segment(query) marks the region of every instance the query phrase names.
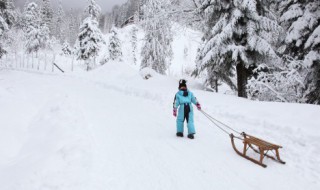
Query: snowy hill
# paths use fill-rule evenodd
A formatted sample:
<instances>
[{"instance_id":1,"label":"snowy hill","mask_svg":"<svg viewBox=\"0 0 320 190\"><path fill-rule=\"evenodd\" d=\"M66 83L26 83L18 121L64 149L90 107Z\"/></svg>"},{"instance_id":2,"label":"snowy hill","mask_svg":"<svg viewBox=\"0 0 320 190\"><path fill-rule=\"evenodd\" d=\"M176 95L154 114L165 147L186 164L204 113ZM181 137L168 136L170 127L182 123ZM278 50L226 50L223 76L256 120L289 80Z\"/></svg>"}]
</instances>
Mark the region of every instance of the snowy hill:
<instances>
[{"instance_id":1,"label":"snowy hill","mask_svg":"<svg viewBox=\"0 0 320 190\"><path fill-rule=\"evenodd\" d=\"M57 189L61 190L150 189L170 189L174 190L199 189L203 190L210 189L280 189L284 190L319 189L320 168L319 119L320 111L318 106L294 104L255 102L230 96L202 91L200 84L195 81L189 81L189 87L196 95L205 111L238 130L247 132L282 145L281 156L288 164L282 165L265 158L268 168L264 169L238 156L232 149L229 137L216 128L199 112L195 112L196 140L175 137L175 119L172 115L172 101L177 88L177 78L156 75L149 80L143 80L140 74L134 66L123 63L108 63L102 67L88 73L46 74L14 71L5 69L0 71L0 119L1 123L0 144L0 190L12 190Z\"/></svg>"}]
</instances>

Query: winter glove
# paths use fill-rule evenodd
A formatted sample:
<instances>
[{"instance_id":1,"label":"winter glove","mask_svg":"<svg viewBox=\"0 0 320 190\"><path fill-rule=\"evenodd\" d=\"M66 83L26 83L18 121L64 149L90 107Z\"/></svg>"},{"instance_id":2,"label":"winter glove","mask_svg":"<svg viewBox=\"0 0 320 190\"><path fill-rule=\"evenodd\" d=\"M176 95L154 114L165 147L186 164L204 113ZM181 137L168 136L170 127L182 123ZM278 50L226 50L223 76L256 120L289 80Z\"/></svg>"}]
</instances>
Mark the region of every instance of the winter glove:
<instances>
[{"instance_id":1,"label":"winter glove","mask_svg":"<svg viewBox=\"0 0 320 190\"><path fill-rule=\"evenodd\" d=\"M176 117L177 115L177 109L175 107L173 110L173 116Z\"/></svg>"},{"instance_id":2,"label":"winter glove","mask_svg":"<svg viewBox=\"0 0 320 190\"><path fill-rule=\"evenodd\" d=\"M201 106L200 103L197 103L196 106L198 110L201 110Z\"/></svg>"}]
</instances>

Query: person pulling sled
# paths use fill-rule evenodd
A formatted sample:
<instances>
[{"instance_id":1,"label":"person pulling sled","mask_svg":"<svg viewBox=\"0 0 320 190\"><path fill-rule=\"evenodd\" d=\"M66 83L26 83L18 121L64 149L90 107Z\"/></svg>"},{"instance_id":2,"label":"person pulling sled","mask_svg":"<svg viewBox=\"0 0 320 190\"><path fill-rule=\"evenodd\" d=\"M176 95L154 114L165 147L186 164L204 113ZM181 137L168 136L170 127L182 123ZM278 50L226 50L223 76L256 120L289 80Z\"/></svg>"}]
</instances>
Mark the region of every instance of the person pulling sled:
<instances>
[{"instance_id":1,"label":"person pulling sled","mask_svg":"<svg viewBox=\"0 0 320 190\"><path fill-rule=\"evenodd\" d=\"M177 134L176 132L177 137L183 137L184 129L184 122L186 119L187 123L188 133L188 138L193 139L194 139L194 134L196 134L195 128L194 125L194 119L193 108L192 104L196 105L197 109L201 111L201 106L192 92L187 89L187 81L183 79L182 78L179 82L179 90L176 94L174 99L173 108L173 113L174 117L177 117L176 123L177 127Z\"/></svg>"}]
</instances>

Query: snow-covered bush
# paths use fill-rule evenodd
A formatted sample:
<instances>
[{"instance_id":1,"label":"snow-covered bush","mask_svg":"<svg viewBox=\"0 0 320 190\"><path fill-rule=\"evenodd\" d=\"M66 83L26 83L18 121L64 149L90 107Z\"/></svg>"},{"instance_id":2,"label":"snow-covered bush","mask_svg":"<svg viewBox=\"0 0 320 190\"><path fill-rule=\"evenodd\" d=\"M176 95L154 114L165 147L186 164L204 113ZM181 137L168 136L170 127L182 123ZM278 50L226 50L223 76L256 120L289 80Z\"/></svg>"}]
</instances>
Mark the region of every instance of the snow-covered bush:
<instances>
[{"instance_id":1,"label":"snow-covered bush","mask_svg":"<svg viewBox=\"0 0 320 190\"><path fill-rule=\"evenodd\" d=\"M273 67L263 64L259 65L253 72L253 76L248 82L247 89L248 95L250 99L255 99L263 101L270 101L293 102L305 102L304 96L306 89L305 83L305 79L308 73L308 68L304 65L302 61L298 61L288 56L280 65L280 62L277 66Z\"/></svg>"},{"instance_id":2,"label":"snow-covered bush","mask_svg":"<svg viewBox=\"0 0 320 190\"><path fill-rule=\"evenodd\" d=\"M147 80L157 75L158 75L156 71L150 68L147 67L140 70L140 75L141 75L143 79Z\"/></svg>"}]
</instances>

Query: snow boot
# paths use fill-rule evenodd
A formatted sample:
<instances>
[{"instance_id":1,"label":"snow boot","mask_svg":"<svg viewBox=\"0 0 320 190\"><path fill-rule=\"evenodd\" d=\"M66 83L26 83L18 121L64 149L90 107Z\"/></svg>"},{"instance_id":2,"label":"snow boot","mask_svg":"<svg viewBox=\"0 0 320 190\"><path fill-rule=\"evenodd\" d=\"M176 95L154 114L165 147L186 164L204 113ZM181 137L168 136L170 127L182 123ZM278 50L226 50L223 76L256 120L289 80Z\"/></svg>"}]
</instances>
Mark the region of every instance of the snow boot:
<instances>
[{"instance_id":1,"label":"snow boot","mask_svg":"<svg viewBox=\"0 0 320 190\"><path fill-rule=\"evenodd\" d=\"M194 139L194 134L189 134L188 137L190 139Z\"/></svg>"},{"instance_id":2,"label":"snow boot","mask_svg":"<svg viewBox=\"0 0 320 190\"><path fill-rule=\"evenodd\" d=\"M175 134L177 135L175 136L179 137L183 137L184 136L182 132L179 132Z\"/></svg>"}]
</instances>

